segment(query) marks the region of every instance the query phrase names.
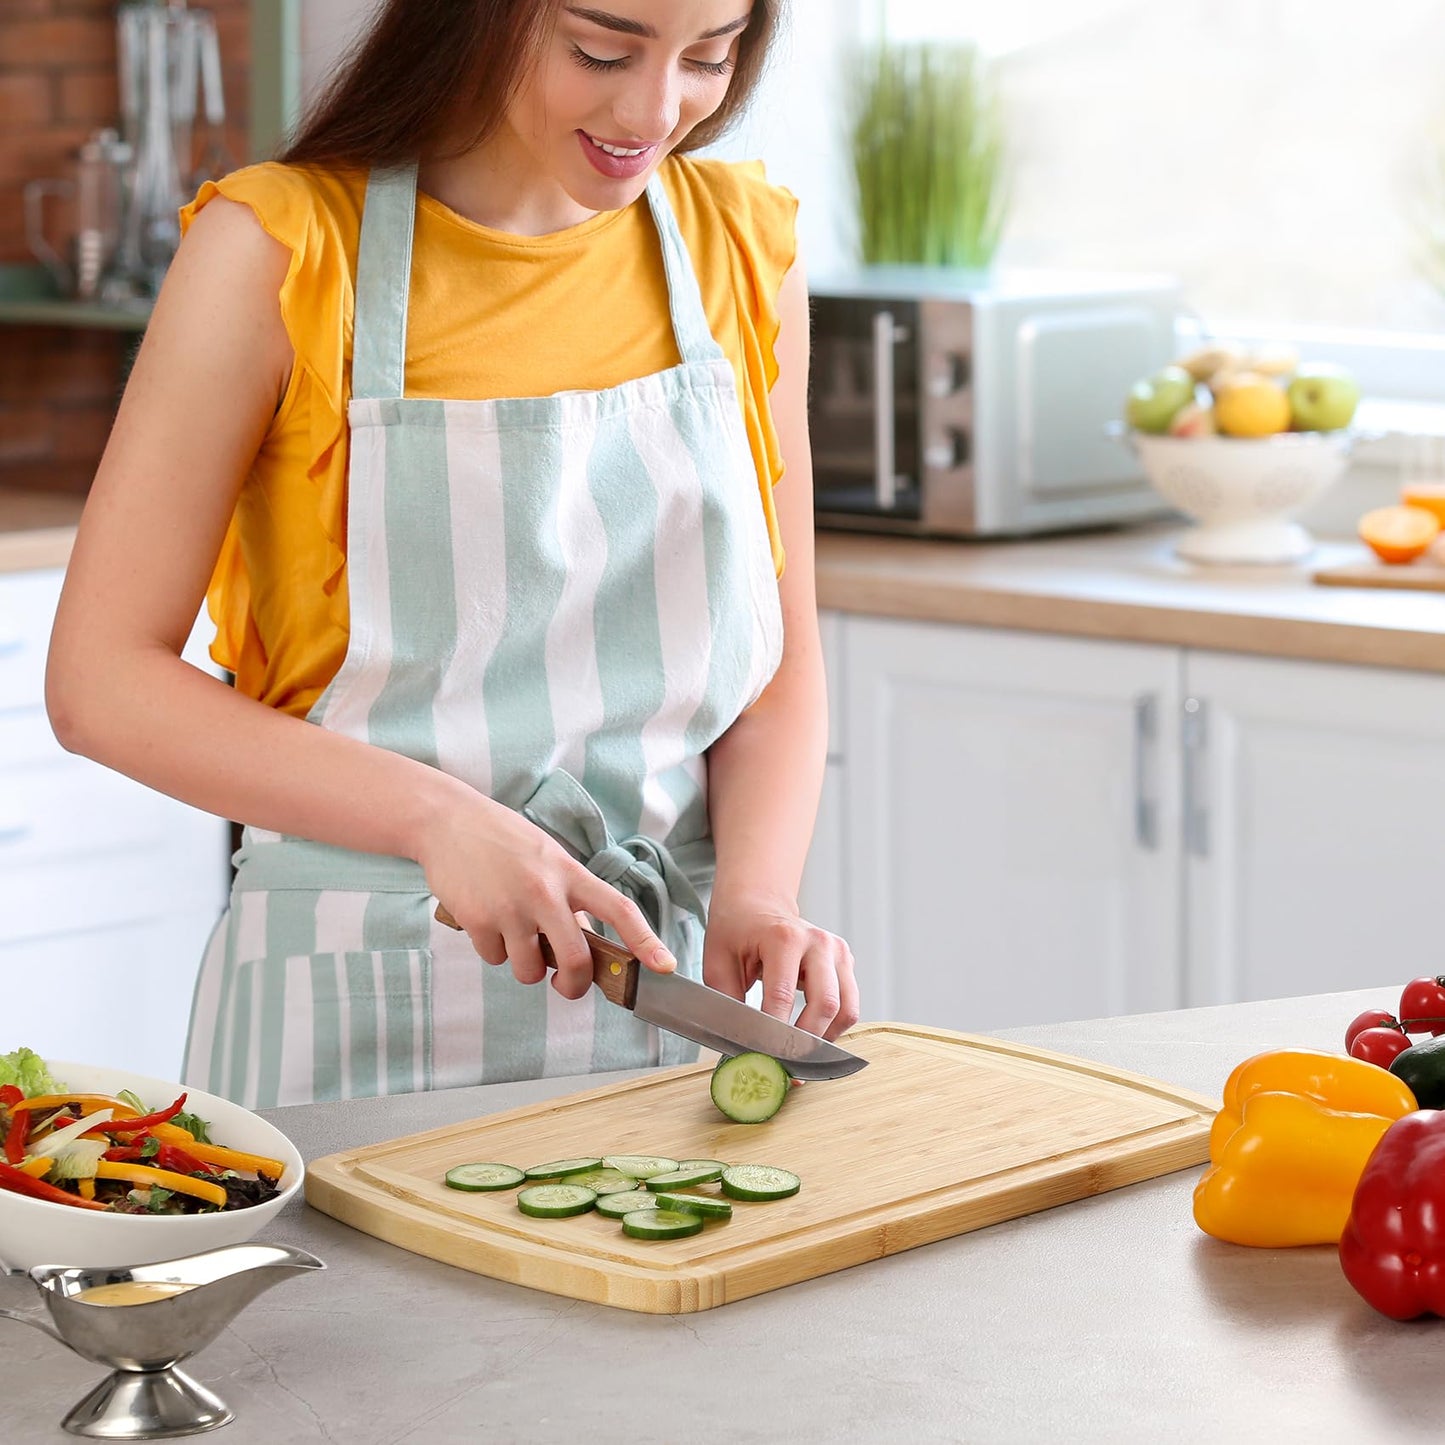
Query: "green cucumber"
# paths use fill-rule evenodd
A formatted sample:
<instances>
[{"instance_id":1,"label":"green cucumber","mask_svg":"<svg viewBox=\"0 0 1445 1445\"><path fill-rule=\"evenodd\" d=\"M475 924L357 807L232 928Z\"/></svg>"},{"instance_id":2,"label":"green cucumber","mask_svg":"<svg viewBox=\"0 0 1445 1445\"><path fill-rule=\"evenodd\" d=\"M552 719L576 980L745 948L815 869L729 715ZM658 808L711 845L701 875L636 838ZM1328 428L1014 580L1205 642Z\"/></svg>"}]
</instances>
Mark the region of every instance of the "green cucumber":
<instances>
[{"instance_id":1,"label":"green cucumber","mask_svg":"<svg viewBox=\"0 0 1445 1445\"><path fill-rule=\"evenodd\" d=\"M452 1188L469 1192L486 1192L510 1189L524 1182L525 1176L523 1171L512 1166L493 1162L477 1162L454 1167L446 1172L445 1183Z\"/></svg>"},{"instance_id":2,"label":"green cucumber","mask_svg":"<svg viewBox=\"0 0 1445 1445\"><path fill-rule=\"evenodd\" d=\"M629 1213L658 1208L657 1196L646 1191L634 1189L628 1192L603 1195L599 1196L595 1209L597 1213L606 1217L620 1219Z\"/></svg>"},{"instance_id":3,"label":"green cucumber","mask_svg":"<svg viewBox=\"0 0 1445 1445\"><path fill-rule=\"evenodd\" d=\"M681 1168L648 1177L644 1182L648 1190L671 1190L688 1188L720 1179L724 1170L721 1165L715 1169L711 1168Z\"/></svg>"},{"instance_id":4,"label":"green cucumber","mask_svg":"<svg viewBox=\"0 0 1445 1445\"><path fill-rule=\"evenodd\" d=\"M705 1169L710 1171L715 1170L717 1179L721 1177L721 1173L729 1166L725 1162L709 1159L688 1159L679 1161L678 1166L679 1170L688 1169Z\"/></svg>"},{"instance_id":5,"label":"green cucumber","mask_svg":"<svg viewBox=\"0 0 1445 1445\"><path fill-rule=\"evenodd\" d=\"M530 1167L524 1171L528 1180L543 1180L559 1178L569 1175L595 1169L602 1165L602 1159L593 1157L559 1160Z\"/></svg>"},{"instance_id":6,"label":"green cucumber","mask_svg":"<svg viewBox=\"0 0 1445 1445\"><path fill-rule=\"evenodd\" d=\"M602 1163L605 1167L616 1170L634 1179L644 1180L654 1175L674 1171L679 1168L678 1161L664 1156L630 1155L610 1155L603 1158Z\"/></svg>"},{"instance_id":7,"label":"green cucumber","mask_svg":"<svg viewBox=\"0 0 1445 1445\"><path fill-rule=\"evenodd\" d=\"M619 1171L607 1168L599 1168L567 1175L564 1182L591 1189L600 1196L635 1191L638 1180Z\"/></svg>"},{"instance_id":8,"label":"green cucumber","mask_svg":"<svg viewBox=\"0 0 1445 1445\"><path fill-rule=\"evenodd\" d=\"M517 1204L520 1211L530 1216L540 1218L566 1218L587 1212L595 1207L598 1196L593 1190L565 1183L537 1185L523 1190L517 1195Z\"/></svg>"},{"instance_id":9,"label":"green cucumber","mask_svg":"<svg viewBox=\"0 0 1445 1445\"><path fill-rule=\"evenodd\" d=\"M720 1060L711 1076L711 1098L716 1107L731 1121L746 1124L761 1123L773 1117L783 1105L791 1086L790 1076L776 1059L762 1053L748 1052Z\"/></svg>"},{"instance_id":10,"label":"green cucumber","mask_svg":"<svg viewBox=\"0 0 1445 1445\"><path fill-rule=\"evenodd\" d=\"M676 1212L655 1208L636 1211L623 1217L622 1228L625 1234L639 1239L660 1240L681 1238L700 1232L704 1222L700 1215Z\"/></svg>"},{"instance_id":11,"label":"green cucumber","mask_svg":"<svg viewBox=\"0 0 1445 1445\"><path fill-rule=\"evenodd\" d=\"M697 1214L706 1220L731 1218L733 1212L732 1205L727 1200L693 1194L662 1192L655 1196L658 1209Z\"/></svg>"},{"instance_id":12,"label":"green cucumber","mask_svg":"<svg viewBox=\"0 0 1445 1445\"><path fill-rule=\"evenodd\" d=\"M799 1177L789 1171L766 1165L745 1164L731 1166L721 1177L722 1192L734 1198L749 1201L762 1201L782 1199L797 1194L802 1186Z\"/></svg>"}]
</instances>

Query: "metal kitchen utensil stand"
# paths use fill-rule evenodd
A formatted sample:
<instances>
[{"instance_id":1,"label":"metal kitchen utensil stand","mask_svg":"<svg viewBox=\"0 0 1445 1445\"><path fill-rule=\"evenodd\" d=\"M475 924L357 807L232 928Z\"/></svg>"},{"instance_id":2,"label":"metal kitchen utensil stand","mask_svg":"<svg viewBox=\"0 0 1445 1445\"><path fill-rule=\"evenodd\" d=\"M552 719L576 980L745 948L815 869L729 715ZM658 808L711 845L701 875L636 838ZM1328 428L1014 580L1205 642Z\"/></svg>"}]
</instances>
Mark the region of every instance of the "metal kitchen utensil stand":
<instances>
[{"instance_id":1,"label":"metal kitchen utensil stand","mask_svg":"<svg viewBox=\"0 0 1445 1445\"><path fill-rule=\"evenodd\" d=\"M219 1428L235 1418L221 1398L175 1367L214 1340L234 1317L263 1291L294 1276L326 1267L313 1254L290 1246L241 1244L161 1263L120 1269L38 1266L25 1272L40 1291L51 1321L0 1307L0 1315L41 1330L89 1361L109 1366L113 1372L72 1408L61 1424L71 1434L105 1440L156 1440L191 1435ZM90 1287L131 1281L177 1283L191 1286L181 1293L140 1304L106 1305L87 1303L76 1297Z\"/></svg>"}]
</instances>

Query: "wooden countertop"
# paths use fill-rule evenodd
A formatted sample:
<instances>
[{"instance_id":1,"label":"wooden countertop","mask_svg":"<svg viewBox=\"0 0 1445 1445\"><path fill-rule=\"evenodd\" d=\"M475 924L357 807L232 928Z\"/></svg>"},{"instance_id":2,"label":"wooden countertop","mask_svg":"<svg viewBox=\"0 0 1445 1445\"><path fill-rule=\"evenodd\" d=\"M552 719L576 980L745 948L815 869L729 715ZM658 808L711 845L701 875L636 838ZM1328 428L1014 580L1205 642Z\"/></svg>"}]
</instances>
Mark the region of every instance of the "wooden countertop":
<instances>
[{"instance_id":1,"label":"wooden countertop","mask_svg":"<svg viewBox=\"0 0 1445 1445\"><path fill-rule=\"evenodd\" d=\"M1365 550L1352 542L1322 542L1307 564L1293 567L1204 567L1181 562L1172 552L1175 529L1151 526L1033 540L998 542L939 541L833 533L818 534L818 593L821 606L847 612L1445 673L1445 594L1316 586L1309 581L1310 567L1359 559ZM0 488L0 573L66 566L84 498Z\"/></svg>"},{"instance_id":2,"label":"wooden countertop","mask_svg":"<svg viewBox=\"0 0 1445 1445\"><path fill-rule=\"evenodd\" d=\"M64 567L68 561L84 498L72 495L25 491L0 487L0 573Z\"/></svg>"},{"instance_id":3,"label":"wooden countertop","mask_svg":"<svg viewBox=\"0 0 1445 1445\"><path fill-rule=\"evenodd\" d=\"M963 542L819 532L817 550L818 594L821 607L848 612L1247 653L1445 673L1445 593L1317 586L1309 580L1312 568L1364 559L1368 554L1362 544L1325 540L1302 565L1283 567L1202 566L1180 561L1172 552L1176 529L1156 525L1046 539L1002 542Z\"/></svg>"}]
</instances>

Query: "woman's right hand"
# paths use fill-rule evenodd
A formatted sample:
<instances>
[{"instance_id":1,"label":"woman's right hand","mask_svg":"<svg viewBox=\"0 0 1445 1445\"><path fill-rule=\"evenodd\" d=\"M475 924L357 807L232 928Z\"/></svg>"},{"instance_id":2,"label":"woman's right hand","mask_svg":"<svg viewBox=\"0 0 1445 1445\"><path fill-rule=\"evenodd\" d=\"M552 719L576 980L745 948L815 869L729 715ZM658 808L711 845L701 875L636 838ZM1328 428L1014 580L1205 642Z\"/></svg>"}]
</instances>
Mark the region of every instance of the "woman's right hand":
<instances>
[{"instance_id":1,"label":"woman's right hand","mask_svg":"<svg viewBox=\"0 0 1445 1445\"><path fill-rule=\"evenodd\" d=\"M677 964L634 901L587 869L543 829L510 808L469 789L431 828L418 858L432 892L464 930L483 961L497 966L510 961L513 974L521 983L539 983L549 972L537 940L545 935L557 963L553 985L564 998L582 998L593 981L593 962L576 914L585 913L614 928L620 940L645 966L659 972L671 972Z\"/></svg>"}]
</instances>

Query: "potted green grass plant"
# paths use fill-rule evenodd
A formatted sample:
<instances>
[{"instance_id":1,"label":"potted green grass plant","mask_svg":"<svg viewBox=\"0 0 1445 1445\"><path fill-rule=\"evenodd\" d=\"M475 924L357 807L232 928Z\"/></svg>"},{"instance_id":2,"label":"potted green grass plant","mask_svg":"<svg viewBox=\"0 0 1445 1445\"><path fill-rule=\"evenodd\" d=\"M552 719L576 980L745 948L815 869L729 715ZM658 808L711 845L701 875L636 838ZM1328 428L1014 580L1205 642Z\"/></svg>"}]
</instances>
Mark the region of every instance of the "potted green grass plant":
<instances>
[{"instance_id":1,"label":"potted green grass plant","mask_svg":"<svg viewBox=\"0 0 1445 1445\"><path fill-rule=\"evenodd\" d=\"M983 269L989 265L998 246L1006 210L1002 116L986 65L974 45L954 42L901 42L884 40L863 47L854 57L849 93L848 134L858 209L860 252L865 264L918 264Z\"/></svg>"}]
</instances>

